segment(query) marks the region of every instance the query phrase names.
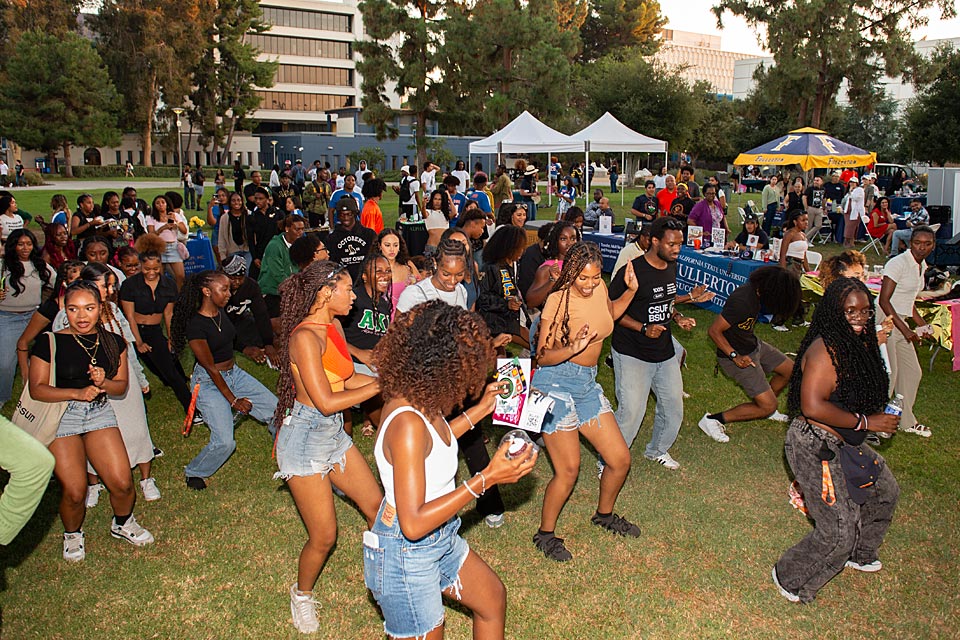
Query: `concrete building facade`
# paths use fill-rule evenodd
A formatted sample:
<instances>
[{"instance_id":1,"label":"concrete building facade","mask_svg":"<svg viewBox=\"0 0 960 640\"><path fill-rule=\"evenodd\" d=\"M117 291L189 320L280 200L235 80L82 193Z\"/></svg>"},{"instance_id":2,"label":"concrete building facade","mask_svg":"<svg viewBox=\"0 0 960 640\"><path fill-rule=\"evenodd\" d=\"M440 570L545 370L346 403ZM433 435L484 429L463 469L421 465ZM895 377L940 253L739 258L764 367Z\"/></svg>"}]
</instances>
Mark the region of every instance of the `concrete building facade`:
<instances>
[{"instance_id":1,"label":"concrete building facade","mask_svg":"<svg viewBox=\"0 0 960 640\"><path fill-rule=\"evenodd\" d=\"M689 82L706 81L720 97L731 98L734 91L734 69L737 61L750 58L749 54L744 54L721 50L721 41L720 36L694 33L664 28L661 48L652 58L668 68L680 68L679 75Z\"/></svg>"}]
</instances>

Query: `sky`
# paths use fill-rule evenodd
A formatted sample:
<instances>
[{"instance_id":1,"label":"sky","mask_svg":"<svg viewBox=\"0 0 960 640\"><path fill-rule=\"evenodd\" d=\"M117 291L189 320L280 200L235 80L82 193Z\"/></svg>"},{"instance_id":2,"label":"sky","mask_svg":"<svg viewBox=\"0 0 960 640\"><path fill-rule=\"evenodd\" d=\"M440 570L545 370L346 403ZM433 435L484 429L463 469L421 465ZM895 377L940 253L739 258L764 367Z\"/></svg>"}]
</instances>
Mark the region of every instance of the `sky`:
<instances>
[{"instance_id":1,"label":"sky","mask_svg":"<svg viewBox=\"0 0 960 640\"><path fill-rule=\"evenodd\" d=\"M768 55L757 41L757 34L740 18L734 17L728 13L724 15L724 30L718 32L716 28L716 19L710 10L716 4L716 0L663 0L660 4L662 13L671 21L666 27L677 30L714 35L720 34L722 50L755 55ZM935 12L929 12L930 20L928 27L915 31L914 36L918 40L925 36L930 40L939 38L960 37L960 18L942 21Z\"/></svg>"}]
</instances>

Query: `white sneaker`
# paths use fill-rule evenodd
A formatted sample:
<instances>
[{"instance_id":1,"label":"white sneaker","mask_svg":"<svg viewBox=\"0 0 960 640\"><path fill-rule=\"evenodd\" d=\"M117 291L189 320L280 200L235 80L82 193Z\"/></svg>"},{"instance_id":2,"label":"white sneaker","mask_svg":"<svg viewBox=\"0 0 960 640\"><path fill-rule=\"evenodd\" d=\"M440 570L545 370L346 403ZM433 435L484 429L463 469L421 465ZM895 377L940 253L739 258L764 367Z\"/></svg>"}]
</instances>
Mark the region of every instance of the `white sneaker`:
<instances>
[{"instance_id":1,"label":"white sneaker","mask_svg":"<svg viewBox=\"0 0 960 640\"><path fill-rule=\"evenodd\" d=\"M879 560L875 560L869 563L864 564L860 564L848 559L844 566L850 568L863 572L872 573L880 571L882 568L882 564Z\"/></svg>"},{"instance_id":2,"label":"white sneaker","mask_svg":"<svg viewBox=\"0 0 960 640\"><path fill-rule=\"evenodd\" d=\"M88 488L86 502L86 508L90 509L96 507L99 501L99 494L105 488L100 482L92 485L88 485Z\"/></svg>"},{"instance_id":3,"label":"white sneaker","mask_svg":"<svg viewBox=\"0 0 960 640\"><path fill-rule=\"evenodd\" d=\"M680 464L674 459L672 457L669 453L665 453L655 458L648 458L649 460L654 461L667 468L671 470L676 470L680 468Z\"/></svg>"},{"instance_id":4,"label":"white sneaker","mask_svg":"<svg viewBox=\"0 0 960 640\"><path fill-rule=\"evenodd\" d=\"M931 430L926 426L922 424L918 423L911 427L899 427L899 430L907 433L911 433L925 438L929 438L932 434Z\"/></svg>"},{"instance_id":5,"label":"white sneaker","mask_svg":"<svg viewBox=\"0 0 960 640\"><path fill-rule=\"evenodd\" d=\"M84 533L82 530L75 533L63 533L63 556L64 560L72 562L78 562L85 559L85 542Z\"/></svg>"},{"instance_id":6,"label":"white sneaker","mask_svg":"<svg viewBox=\"0 0 960 640\"><path fill-rule=\"evenodd\" d=\"M602 479L602 476L605 468L605 464L602 459L598 459L596 463L598 480Z\"/></svg>"},{"instance_id":7,"label":"white sneaker","mask_svg":"<svg viewBox=\"0 0 960 640\"><path fill-rule=\"evenodd\" d=\"M789 328L784 325L774 325L773 328L775 331L782 332L788 332Z\"/></svg>"},{"instance_id":8,"label":"white sneaker","mask_svg":"<svg viewBox=\"0 0 960 640\"><path fill-rule=\"evenodd\" d=\"M111 526L110 531L112 536L116 538L125 540L136 546L144 546L154 542L154 537L151 533L136 522L135 518L132 514L123 526L117 525L114 518L111 522Z\"/></svg>"},{"instance_id":9,"label":"white sneaker","mask_svg":"<svg viewBox=\"0 0 960 640\"><path fill-rule=\"evenodd\" d=\"M709 418L709 414L705 413L698 423L699 428L707 435L716 441L722 443L729 442L729 438L725 432L725 425L718 420Z\"/></svg>"},{"instance_id":10,"label":"white sneaker","mask_svg":"<svg viewBox=\"0 0 960 640\"><path fill-rule=\"evenodd\" d=\"M788 591L780 585L777 574L775 565L772 570L772 578L775 585L778 589L781 595L789 601L795 603L800 601L799 596Z\"/></svg>"},{"instance_id":11,"label":"white sneaker","mask_svg":"<svg viewBox=\"0 0 960 640\"><path fill-rule=\"evenodd\" d=\"M790 417L782 413L777 410L775 410L771 415L767 417L768 420L777 421L777 422L786 423L790 421Z\"/></svg>"},{"instance_id":12,"label":"white sneaker","mask_svg":"<svg viewBox=\"0 0 960 640\"><path fill-rule=\"evenodd\" d=\"M156 484L155 478L150 477L140 481L140 484L145 501L156 501L161 499L161 494Z\"/></svg>"},{"instance_id":13,"label":"white sneaker","mask_svg":"<svg viewBox=\"0 0 960 640\"><path fill-rule=\"evenodd\" d=\"M490 528L498 528L502 526L504 522L504 514L491 514L484 517L486 525Z\"/></svg>"},{"instance_id":14,"label":"white sneaker","mask_svg":"<svg viewBox=\"0 0 960 640\"><path fill-rule=\"evenodd\" d=\"M319 623L316 610L318 603L313 599L312 594L301 593L298 589L296 583L290 587L290 604L293 623L296 629L302 633L316 633L319 629Z\"/></svg>"}]
</instances>

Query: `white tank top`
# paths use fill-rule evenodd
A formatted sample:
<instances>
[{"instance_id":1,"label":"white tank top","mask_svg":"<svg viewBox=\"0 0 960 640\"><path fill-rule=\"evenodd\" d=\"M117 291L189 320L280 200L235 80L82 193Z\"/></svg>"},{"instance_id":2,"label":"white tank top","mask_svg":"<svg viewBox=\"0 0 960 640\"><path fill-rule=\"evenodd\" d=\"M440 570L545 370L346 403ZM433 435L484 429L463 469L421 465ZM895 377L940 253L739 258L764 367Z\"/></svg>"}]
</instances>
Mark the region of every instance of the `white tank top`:
<instances>
[{"instance_id":1,"label":"white tank top","mask_svg":"<svg viewBox=\"0 0 960 640\"><path fill-rule=\"evenodd\" d=\"M802 260L804 258L808 248L808 244L806 240L797 240L790 243L787 248L787 257L797 258Z\"/></svg>"},{"instance_id":2,"label":"white tank top","mask_svg":"<svg viewBox=\"0 0 960 640\"><path fill-rule=\"evenodd\" d=\"M448 424L447 426L450 442L449 446L442 440L430 422L421 412L410 406L403 406L396 409L387 416L380 428L374 450L375 458L384 490L385 500L392 506L396 506L394 487L393 467L386 459L383 450L383 441L388 427L394 417L403 412L415 413L424 423L432 439L432 448L425 460L425 502L429 502L455 490L455 478L458 466L458 444Z\"/></svg>"}]
</instances>

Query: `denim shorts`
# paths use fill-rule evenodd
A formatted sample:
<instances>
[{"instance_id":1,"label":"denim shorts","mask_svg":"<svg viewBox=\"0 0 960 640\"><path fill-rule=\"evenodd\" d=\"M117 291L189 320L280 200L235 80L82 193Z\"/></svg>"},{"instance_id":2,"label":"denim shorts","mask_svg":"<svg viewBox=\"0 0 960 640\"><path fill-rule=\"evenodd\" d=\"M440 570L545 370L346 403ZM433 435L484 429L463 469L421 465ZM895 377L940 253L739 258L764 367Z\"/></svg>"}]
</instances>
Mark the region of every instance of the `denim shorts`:
<instances>
[{"instance_id":1,"label":"denim shorts","mask_svg":"<svg viewBox=\"0 0 960 640\"><path fill-rule=\"evenodd\" d=\"M165 249L161 257L162 264L177 263L182 263L183 259L180 255L177 245L177 242L167 242Z\"/></svg>"},{"instance_id":2,"label":"denim shorts","mask_svg":"<svg viewBox=\"0 0 960 640\"><path fill-rule=\"evenodd\" d=\"M363 547L364 565L364 581L379 605L384 618L384 632L391 637L423 637L444 622L444 607L441 592L452 587L458 595L461 587L459 572L469 552L469 546L458 534L461 522L456 516L426 536L416 541L408 540L401 531L395 509L383 500L372 530L365 535Z\"/></svg>"},{"instance_id":3,"label":"denim shorts","mask_svg":"<svg viewBox=\"0 0 960 640\"><path fill-rule=\"evenodd\" d=\"M302 477L319 474L323 477L339 465L341 473L345 466L347 450L353 445L353 440L344 432L342 414L338 412L332 416L326 416L317 409L296 402L284 422L277 437L276 456L279 470L273 477L286 480L294 476Z\"/></svg>"},{"instance_id":4,"label":"denim shorts","mask_svg":"<svg viewBox=\"0 0 960 640\"><path fill-rule=\"evenodd\" d=\"M581 425L595 420L603 413L612 413L612 407L606 397L600 384L596 381L597 367L586 367L567 361L557 365L540 367L533 376L533 386L550 397L555 402L552 409L545 417L541 431L546 434L551 434L557 431L568 431L575 430Z\"/></svg>"},{"instance_id":5,"label":"denim shorts","mask_svg":"<svg viewBox=\"0 0 960 640\"><path fill-rule=\"evenodd\" d=\"M118 427L118 421L113 409L105 394L93 402L75 401L69 401L62 417L56 434L57 438L84 434L105 428Z\"/></svg>"}]
</instances>

